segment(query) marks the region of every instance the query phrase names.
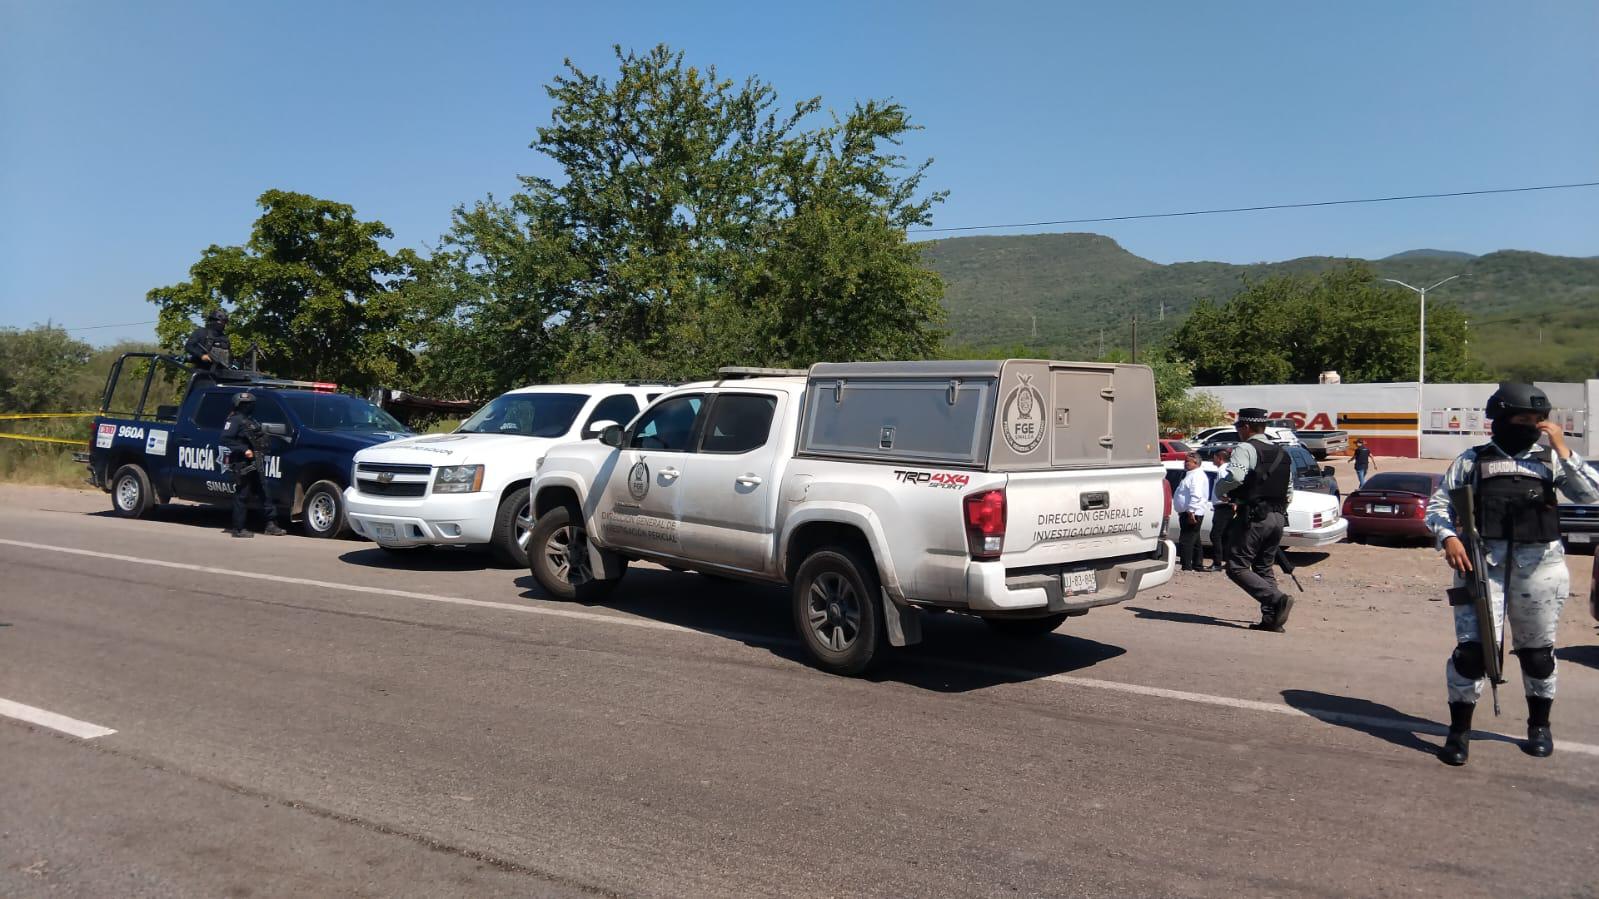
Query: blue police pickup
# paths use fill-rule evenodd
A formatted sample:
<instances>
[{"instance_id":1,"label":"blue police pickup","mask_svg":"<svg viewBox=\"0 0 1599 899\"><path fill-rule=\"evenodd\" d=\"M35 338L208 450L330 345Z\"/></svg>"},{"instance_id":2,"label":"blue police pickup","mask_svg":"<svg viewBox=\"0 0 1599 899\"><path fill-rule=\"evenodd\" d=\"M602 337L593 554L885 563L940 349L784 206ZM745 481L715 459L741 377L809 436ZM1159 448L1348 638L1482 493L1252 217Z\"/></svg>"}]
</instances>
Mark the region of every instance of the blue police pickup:
<instances>
[{"instance_id":1,"label":"blue police pickup","mask_svg":"<svg viewBox=\"0 0 1599 899\"><path fill-rule=\"evenodd\" d=\"M145 517L155 506L175 498L216 505L231 505L235 484L219 436L237 393L247 389L257 397L255 415L266 435L267 449L260 454L263 482L279 509L300 517L306 535L332 538L346 531L344 496L356 451L411 433L387 413L361 398L333 392L334 385L278 379L251 372L229 372L221 376L192 372L172 357L127 353L114 364L94 426L88 460L90 483L110 493L114 513L129 518ZM153 393L174 392L183 384L179 405L155 405L152 415L145 411ZM125 362L144 359L130 371L132 384L121 382Z\"/></svg>"}]
</instances>

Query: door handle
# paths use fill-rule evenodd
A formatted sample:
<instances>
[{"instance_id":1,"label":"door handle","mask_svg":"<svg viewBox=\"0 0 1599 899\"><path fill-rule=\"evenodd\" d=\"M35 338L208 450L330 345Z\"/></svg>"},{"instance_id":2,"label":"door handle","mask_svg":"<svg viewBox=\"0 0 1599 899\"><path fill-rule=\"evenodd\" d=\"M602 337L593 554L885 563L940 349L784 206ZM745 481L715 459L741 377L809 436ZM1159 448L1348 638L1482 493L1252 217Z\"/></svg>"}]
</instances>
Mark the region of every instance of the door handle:
<instances>
[{"instance_id":1,"label":"door handle","mask_svg":"<svg viewBox=\"0 0 1599 899\"><path fill-rule=\"evenodd\" d=\"M674 468L664 468L659 470L659 474L663 479L670 480L675 480L680 476L681 472Z\"/></svg>"},{"instance_id":2,"label":"door handle","mask_svg":"<svg viewBox=\"0 0 1599 899\"><path fill-rule=\"evenodd\" d=\"M761 477L751 474L746 474L735 479L738 484L745 486L758 486L763 482Z\"/></svg>"}]
</instances>

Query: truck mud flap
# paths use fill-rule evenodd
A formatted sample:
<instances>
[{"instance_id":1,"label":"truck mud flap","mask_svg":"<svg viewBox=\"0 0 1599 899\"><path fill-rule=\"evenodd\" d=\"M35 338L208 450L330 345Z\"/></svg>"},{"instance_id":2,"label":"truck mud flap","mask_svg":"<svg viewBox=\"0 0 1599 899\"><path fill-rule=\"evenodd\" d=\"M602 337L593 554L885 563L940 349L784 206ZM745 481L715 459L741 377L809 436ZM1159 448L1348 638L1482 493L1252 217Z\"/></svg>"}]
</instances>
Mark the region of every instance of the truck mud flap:
<instances>
[{"instance_id":1,"label":"truck mud flap","mask_svg":"<svg viewBox=\"0 0 1599 899\"><path fill-rule=\"evenodd\" d=\"M1052 613L1065 612L1082 612L1092 608L1124 602L1137 594L1145 578L1165 570L1170 564L1171 543L1162 539L1157 557L1148 557L1120 562L1097 573L1098 588L1095 593L1066 596L1059 573L1032 573L1007 577L1006 584L1009 589L1043 589L1047 597L1047 610Z\"/></svg>"},{"instance_id":2,"label":"truck mud flap","mask_svg":"<svg viewBox=\"0 0 1599 899\"><path fill-rule=\"evenodd\" d=\"M886 632L890 645L896 647L902 647L922 642L922 612L913 607L896 603L885 589L880 591Z\"/></svg>"}]
</instances>

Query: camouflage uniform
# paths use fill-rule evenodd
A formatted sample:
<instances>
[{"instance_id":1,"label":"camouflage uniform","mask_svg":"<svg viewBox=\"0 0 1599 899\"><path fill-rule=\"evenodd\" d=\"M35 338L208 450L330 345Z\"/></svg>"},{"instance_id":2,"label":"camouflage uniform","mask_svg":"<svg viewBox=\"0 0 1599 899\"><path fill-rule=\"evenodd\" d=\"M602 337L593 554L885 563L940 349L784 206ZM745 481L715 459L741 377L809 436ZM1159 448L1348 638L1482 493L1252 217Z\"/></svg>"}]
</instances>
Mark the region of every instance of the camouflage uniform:
<instances>
[{"instance_id":1,"label":"camouflage uniform","mask_svg":"<svg viewBox=\"0 0 1599 899\"><path fill-rule=\"evenodd\" d=\"M1569 575L1561 542L1508 545L1507 540L1483 540L1484 554L1488 562L1487 578L1497 632L1502 632L1508 618L1513 652L1553 649L1560 614L1569 591ZM1552 480L1556 487L1574 502L1599 503L1599 477L1574 451L1565 459L1556 459L1550 450L1535 446L1512 457L1529 475ZM1440 548L1448 537L1456 536L1456 516L1448 491L1470 484L1480 449L1468 449L1451 464L1441 486L1429 500L1426 522ZM1469 678L1457 670L1455 655L1445 665L1450 703L1475 703L1482 693L1484 677ZM1534 676L1523 667L1522 675L1526 696L1551 699L1555 696L1557 666L1550 655L1548 676ZM1473 605L1453 606L1457 644L1467 644L1479 639L1477 616ZM1456 571L1453 584L1457 587L1466 585L1466 576ZM1506 599L1507 569L1509 574L1509 603Z\"/></svg>"}]
</instances>

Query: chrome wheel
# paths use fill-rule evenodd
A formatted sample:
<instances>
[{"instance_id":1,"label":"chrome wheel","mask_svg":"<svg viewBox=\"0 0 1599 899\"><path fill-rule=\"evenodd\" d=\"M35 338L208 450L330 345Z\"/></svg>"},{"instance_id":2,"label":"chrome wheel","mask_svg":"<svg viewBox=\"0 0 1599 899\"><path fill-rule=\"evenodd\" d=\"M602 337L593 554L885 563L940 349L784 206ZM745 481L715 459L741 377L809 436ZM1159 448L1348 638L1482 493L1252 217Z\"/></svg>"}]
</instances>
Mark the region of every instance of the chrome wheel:
<instances>
[{"instance_id":1,"label":"chrome wheel","mask_svg":"<svg viewBox=\"0 0 1599 899\"><path fill-rule=\"evenodd\" d=\"M140 486L136 478L130 475L122 478L117 482L116 491L116 503L121 510L131 512L137 508L140 500Z\"/></svg>"},{"instance_id":2,"label":"chrome wheel","mask_svg":"<svg viewBox=\"0 0 1599 899\"><path fill-rule=\"evenodd\" d=\"M833 651L842 652L855 642L861 631L861 599L847 578L838 572L827 571L818 575L812 583L808 596L807 620L817 641Z\"/></svg>"},{"instance_id":3,"label":"chrome wheel","mask_svg":"<svg viewBox=\"0 0 1599 899\"><path fill-rule=\"evenodd\" d=\"M337 517L337 505L333 497L325 492L318 492L307 504L304 512L306 520L312 529L318 532L327 532L334 528Z\"/></svg>"},{"instance_id":4,"label":"chrome wheel","mask_svg":"<svg viewBox=\"0 0 1599 899\"><path fill-rule=\"evenodd\" d=\"M524 553L528 550L535 522L532 511L531 501L517 513L512 526L516 543L520 546Z\"/></svg>"},{"instance_id":5,"label":"chrome wheel","mask_svg":"<svg viewBox=\"0 0 1599 899\"><path fill-rule=\"evenodd\" d=\"M588 556L585 532L580 528L567 525L554 531L546 542L544 552L552 573L560 580L574 587L590 582L594 579Z\"/></svg>"}]
</instances>

